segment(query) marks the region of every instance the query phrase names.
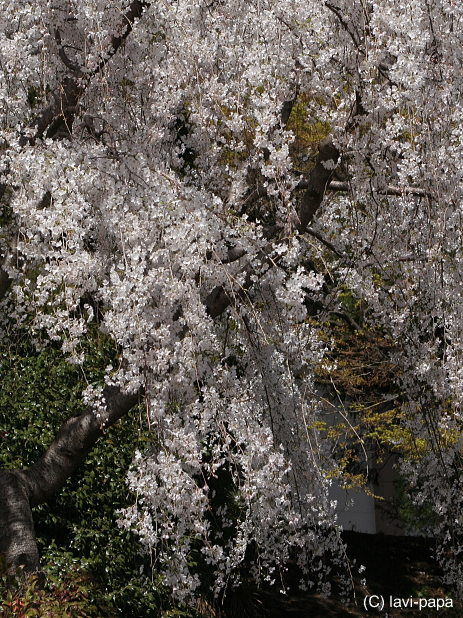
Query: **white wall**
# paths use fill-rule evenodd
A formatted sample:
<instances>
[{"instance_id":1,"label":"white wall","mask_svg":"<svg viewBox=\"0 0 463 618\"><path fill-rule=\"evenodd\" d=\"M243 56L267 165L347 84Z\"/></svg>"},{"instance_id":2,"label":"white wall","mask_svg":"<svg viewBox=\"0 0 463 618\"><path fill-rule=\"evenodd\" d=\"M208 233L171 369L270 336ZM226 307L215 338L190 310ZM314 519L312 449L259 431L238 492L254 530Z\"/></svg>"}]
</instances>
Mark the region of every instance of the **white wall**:
<instances>
[{"instance_id":1,"label":"white wall","mask_svg":"<svg viewBox=\"0 0 463 618\"><path fill-rule=\"evenodd\" d=\"M368 495L363 491L359 489L352 489L346 490L340 487L337 481L334 479L330 489L330 498L337 502L336 512L338 517L338 523L346 530L351 530L359 532L374 534L376 533L375 509L375 502L373 497Z\"/></svg>"}]
</instances>

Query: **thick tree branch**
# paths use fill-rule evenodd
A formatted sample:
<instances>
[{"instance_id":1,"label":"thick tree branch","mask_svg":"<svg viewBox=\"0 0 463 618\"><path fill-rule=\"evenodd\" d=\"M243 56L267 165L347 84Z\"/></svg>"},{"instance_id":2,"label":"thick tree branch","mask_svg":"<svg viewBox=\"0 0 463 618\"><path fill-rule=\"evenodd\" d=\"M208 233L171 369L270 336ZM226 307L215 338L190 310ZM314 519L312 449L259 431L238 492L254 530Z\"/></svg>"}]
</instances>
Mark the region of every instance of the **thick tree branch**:
<instances>
[{"instance_id":1,"label":"thick tree branch","mask_svg":"<svg viewBox=\"0 0 463 618\"><path fill-rule=\"evenodd\" d=\"M112 425L129 411L138 401L138 393L131 395L122 394L119 388L107 386L104 390L103 397L106 403L107 415L104 419L99 419L92 408L88 408L79 416L69 419L60 429L52 444L41 458L26 470L19 472L28 487L28 493L31 506L36 506L46 500L62 487L65 481L85 459L99 437L103 435L105 429Z\"/></svg>"},{"instance_id":2,"label":"thick tree branch","mask_svg":"<svg viewBox=\"0 0 463 618\"><path fill-rule=\"evenodd\" d=\"M237 285L236 291L228 291L222 286L216 286L209 294L204 301L208 315L213 318L219 317L225 310L229 306L238 298L244 299L247 293L254 283L255 270L252 264L246 263L233 278L234 280L241 279L241 283ZM274 248L274 243L269 243L255 258L263 264L273 265L278 260L269 258Z\"/></svg>"},{"instance_id":3,"label":"thick tree branch","mask_svg":"<svg viewBox=\"0 0 463 618\"><path fill-rule=\"evenodd\" d=\"M99 62L96 69L92 72L91 77L92 77L102 70L107 63L115 54L131 32L132 32L134 21L141 18L144 11L149 7L151 3L143 0L133 0L128 9L124 14L122 20L122 30L121 35L113 36L104 58Z\"/></svg>"},{"instance_id":4,"label":"thick tree branch","mask_svg":"<svg viewBox=\"0 0 463 618\"><path fill-rule=\"evenodd\" d=\"M80 416L69 419L60 429L53 442L41 458L27 469L10 471L2 470L0 476L0 551L5 553L7 560L12 562L15 566L22 564L30 571L39 570L39 559L35 538L31 508L44 502L62 487L67 478L72 474L83 461L105 429L112 425L129 411L139 401L139 393L128 395L122 393L118 387L106 386L103 392L103 400L106 405L105 418L98 418L93 409L88 407Z\"/></svg>"},{"instance_id":5,"label":"thick tree branch","mask_svg":"<svg viewBox=\"0 0 463 618\"><path fill-rule=\"evenodd\" d=\"M332 142L330 136L320 143L317 161L309 177L308 186L297 208L297 225L299 233L304 233L307 229L323 200L326 188L330 180L340 153ZM255 272L251 264L246 264L237 275L244 276L244 280L236 294L229 292L222 286L218 286L211 291L204 301L208 314L214 318L222 314L232 303L235 296L243 297L252 286ZM262 262L267 261L270 266L269 258L274 246L271 242L266 249L256 257ZM272 237L274 238L281 228L276 225Z\"/></svg>"},{"instance_id":6,"label":"thick tree branch","mask_svg":"<svg viewBox=\"0 0 463 618\"><path fill-rule=\"evenodd\" d=\"M298 229L300 233L304 233L307 227L312 221L323 200L327 186L331 178L339 156L339 151L334 145L330 135L319 144L319 154L315 166L311 172L308 181L308 186L301 200L297 209L298 223Z\"/></svg>"},{"instance_id":7,"label":"thick tree branch","mask_svg":"<svg viewBox=\"0 0 463 618\"><path fill-rule=\"evenodd\" d=\"M68 68L72 71L76 78L79 78L83 76L83 72L80 66L76 63L71 61L67 55L65 50L65 46L62 45L61 36L59 29L55 29L55 40L59 47L59 56L62 61L65 65Z\"/></svg>"},{"instance_id":8,"label":"thick tree branch","mask_svg":"<svg viewBox=\"0 0 463 618\"><path fill-rule=\"evenodd\" d=\"M428 191L415 187L400 187L392 185L389 185L383 189L378 190L379 195L399 196L410 195L417 197L427 197L432 198L432 194ZM328 185L327 189L336 192L349 192L351 188L348 182L335 181L331 181ZM304 180L299 183L298 188L304 188L309 183Z\"/></svg>"},{"instance_id":9,"label":"thick tree branch","mask_svg":"<svg viewBox=\"0 0 463 618\"><path fill-rule=\"evenodd\" d=\"M17 252L16 241L14 240L7 248L4 254L2 262L0 266L0 301L5 297L12 284L12 280L8 272L9 269L18 258Z\"/></svg>"},{"instance_id":10,"label":"thick tree branch","mask_svg":"<svg viewBox=\"0 0 463 618\"><path fill-rule=\"evenodd\" d=\"M378 195L397 196L402 196L409 195L417 197L425 197L432 198L433 196L431 192L417 187L401 187L392 185L388 185L384 189L378 190ZM335 181L331 180L328 184L326 188L327 191L346 193L351 191L351 187L348 182L342 181ZM261 198L266 197L268 193L267 188L263 185L257 185L255 189L245 198L246 204L249 202L254 202ZM305 178L301 179L296 188L299 190L307 190L310 185L310 179Z\"/></svg>"}]
</instances>

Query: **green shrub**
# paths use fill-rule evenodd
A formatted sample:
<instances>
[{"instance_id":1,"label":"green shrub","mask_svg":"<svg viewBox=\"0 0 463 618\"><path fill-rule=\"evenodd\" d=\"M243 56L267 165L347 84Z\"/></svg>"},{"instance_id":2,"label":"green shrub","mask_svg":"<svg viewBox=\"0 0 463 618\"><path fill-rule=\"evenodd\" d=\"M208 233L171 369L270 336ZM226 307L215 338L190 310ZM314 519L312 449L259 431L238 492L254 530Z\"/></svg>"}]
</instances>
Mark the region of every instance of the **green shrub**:
<instances>
[{"instance_id":1,"label":"green shrub","mask_svg":"<svg viewBox=\"0 0 463 618\"><path fill-rule=\"evenodd\" d=\"M149 556L139 555L140 544L132 533L119 528L117 524L117 510L133 503L134 498L126 488L125 477L136 449L144 450L148 439L142 424L139 411L135 410L106 432L74 475L68 479L61 491L45 503L34 509L34 519L39 550L49 586L39 593L40 602L58 603L68 595L77 602L78 610L68 609L72 613L50 614L64 616L96 616L117 615L126 618L153 618L173 609L150 566ZM61 424L68 418L81 412L83 408L81 394L88 382L102 384L108 363L117 366L117 351L109 340L96 331L88 340L85 363L82 367L70 364L64 360L60 350L49 347L39 352L24 340L0 345L0 372L2 383L0 394L0 468L12 469L25 467L36 461L49 445ZM23 609L17 603L27 603L34 585L30 581L21 597L10 597L10 608ZM114 614L92 613L95 607L111 607ZM28 612L34 610L36 599L34 595ZM141 570L148 576L143 582L140 576Z\"/></svg>"},{"instance_id":2,"label":"green shrub","mask_svg":"<svg viewBox=\"0 0 463 618\"><path fill-rule=\"evenodd\" d=\"M115 610L105 603L104 596L91 578L74 570L68 572L65 577L59 579L50 577L39 583L37 574L26 576L19 567L14 572L6 563L4 557L0 554L0 617L5 618L27 618L36 616L46 618L112 618L116 616Z\"/></svg>"}]
</instances>

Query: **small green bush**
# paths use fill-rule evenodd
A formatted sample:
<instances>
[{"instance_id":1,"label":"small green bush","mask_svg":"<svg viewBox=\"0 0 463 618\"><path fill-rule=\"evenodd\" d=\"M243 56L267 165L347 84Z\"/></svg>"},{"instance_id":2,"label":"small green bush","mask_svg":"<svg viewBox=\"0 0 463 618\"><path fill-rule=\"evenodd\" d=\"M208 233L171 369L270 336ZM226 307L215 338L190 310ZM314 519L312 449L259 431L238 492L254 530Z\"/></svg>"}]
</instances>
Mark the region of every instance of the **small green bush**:
<instances>
[{"instance_id":1,"label":"small green bush","mask_svg":"<svg viewBox=\"0 0 463 618\"><path fill-rule=\"evenodd\" d=\"M14 570L6 563L4 556L0 555L0 617L5 618L27 618L31 617L56 618L112 618L116 616L115 609L107 605L101 592L94 581L77 570L69 571L64 578L58 579L49 576L39 583L39 575L25 575L20 567Z\"/></svg>"}]
</instances>

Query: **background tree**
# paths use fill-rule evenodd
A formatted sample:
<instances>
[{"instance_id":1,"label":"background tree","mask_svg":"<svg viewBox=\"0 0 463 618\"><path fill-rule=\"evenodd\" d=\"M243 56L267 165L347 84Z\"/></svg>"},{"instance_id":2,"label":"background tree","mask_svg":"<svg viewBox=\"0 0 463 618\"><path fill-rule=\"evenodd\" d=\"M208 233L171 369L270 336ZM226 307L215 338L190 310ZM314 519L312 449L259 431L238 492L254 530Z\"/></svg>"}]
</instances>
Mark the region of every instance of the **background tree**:
<instances>
[{"instance_id":1,"label":"background tree","mask_svg":"<svg viewBox=\"0 0 463 618\"><path fill-rule=\"evenodd\" d=\"M188 567L193 557L210 566L215 592L240 581L243 561L254 580L271 579L295 547L301 568L327 590L320 556L329 550L336 557L341 549L327 488L337 467L330 444L318 427L320 400L313 377L329 346L319 327L334 315L353 329L388 341L382 352L393 368L403 434L416 447L403 469L420 490L413 499L431 503L440 522L433 529L444 539L449 581L461 582L458 554L460 528L461 282L461 110L461 10L451 1L408 0L405 9L388 0L370 4L346 2L156 2L29 2L1 3L3 265L1 287L4 337L26 327L35 346L59 343L65 358L85 369L87 342L94 324L114 342L119 357L106 367L104 387L90 381L82 396L87 410L65 422L47 452L27 469L1 472L0 545L14 562L39 567L30 508L51 497L87 455L99 437L138 402L143 402L152 442L135 455L128 481L137 501L121 513L122 524L135 530L165 582L182 601L201 585L197 572ZM218 499L219 488L227 487L228 500Z\"/></svg>"}]
</instances>

